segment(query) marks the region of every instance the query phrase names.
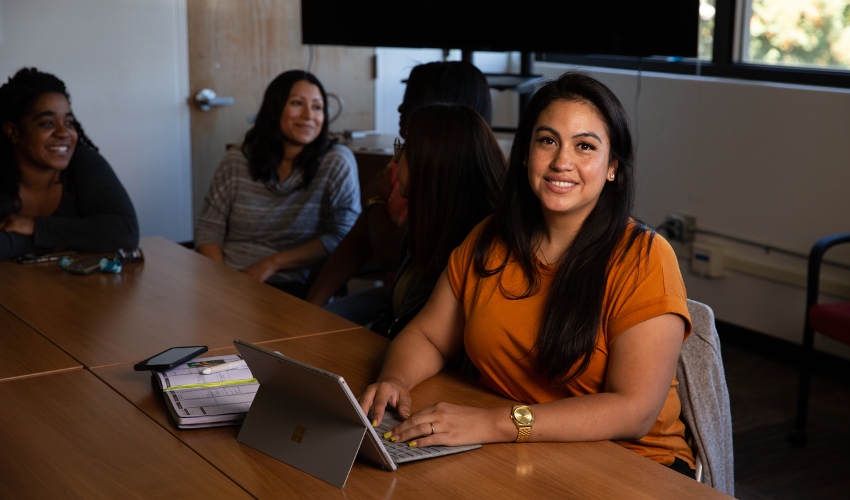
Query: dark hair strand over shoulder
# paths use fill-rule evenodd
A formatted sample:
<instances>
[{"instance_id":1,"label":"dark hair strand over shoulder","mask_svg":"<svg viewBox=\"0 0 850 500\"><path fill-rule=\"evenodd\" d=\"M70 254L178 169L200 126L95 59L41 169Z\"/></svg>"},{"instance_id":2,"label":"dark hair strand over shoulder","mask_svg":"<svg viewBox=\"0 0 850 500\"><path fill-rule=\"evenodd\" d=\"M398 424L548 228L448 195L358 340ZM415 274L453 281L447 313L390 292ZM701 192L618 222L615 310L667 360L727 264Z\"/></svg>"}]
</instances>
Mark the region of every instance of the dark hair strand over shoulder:
<instances>
[{"instance_id":1,"label":"dark hair strand over shoulder","mask_svg":"<svg viewBox=\"0 0 850 500\"><path fill-rule=\"evenodd\" d=\"M451 253L477 224L492 213L498 201L505 165L504 156L488 125L475 110L463 104L432 104L418 109L411 118L408 140L403 151L409 167L409 181L408 206L410 229L410 251L414 261L421 263L423 275L435 278L443 271Z\"/></svg>"}]
</instances>

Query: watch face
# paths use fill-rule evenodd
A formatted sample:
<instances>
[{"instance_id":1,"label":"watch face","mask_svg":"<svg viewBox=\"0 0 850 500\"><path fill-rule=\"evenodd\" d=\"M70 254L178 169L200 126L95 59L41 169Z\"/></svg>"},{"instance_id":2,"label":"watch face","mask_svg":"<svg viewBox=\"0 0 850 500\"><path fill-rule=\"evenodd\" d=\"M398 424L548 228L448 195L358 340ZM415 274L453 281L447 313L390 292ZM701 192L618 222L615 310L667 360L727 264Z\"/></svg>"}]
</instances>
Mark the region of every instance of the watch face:
<instances>
[{"instance_id":1,"label":"watch face","mask_svg":"<svg viewBox=\"0 0 850 500\"><path fill-rule=\"evenodd\" d=\"M532 423L533 419L533 415L531 411L526 407L520 407L515 409L513 413L515 421L521 425L526 425Z\"/></svg>"}]
</instances>

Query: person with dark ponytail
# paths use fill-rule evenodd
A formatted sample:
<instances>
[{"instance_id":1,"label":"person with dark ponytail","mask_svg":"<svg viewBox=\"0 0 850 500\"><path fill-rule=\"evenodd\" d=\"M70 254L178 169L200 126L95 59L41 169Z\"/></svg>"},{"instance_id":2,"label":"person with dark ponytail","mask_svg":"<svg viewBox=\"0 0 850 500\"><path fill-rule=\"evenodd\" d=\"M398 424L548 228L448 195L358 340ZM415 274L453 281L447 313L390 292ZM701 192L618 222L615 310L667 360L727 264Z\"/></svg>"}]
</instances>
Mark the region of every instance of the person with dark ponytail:
<instances>
[{"instance_id":1,"label":"person with dark ponytail","mask_svg":"<svg viewBox=\"0 0 850 500\"><path fill-rule=\"evenodd\" d=\"M478 112L464 104L430 104L417 109L410 118L406 140L400 151L398 176L400 197L408 201L408 221L402 263L391 287L384 309L372 318L371 330L393 339L426 303L453 251L475 226L495 211L505 171L505 158L489 126ZM464 357L460 356L458 362L463 363Z\"/></svg>"},{"instance_id":2,"label":"person with dark ponytail","mask_svg":"<svg viewBox=\"0 0 850 500\"><path fill-rule=\"evenodd\" d=\"M360 213L360 196L356 162L350 149L330 143L328 136L329 119L326 93L319 80L307 71L293 70L278 75L268 86L253 128L248 131L242 144L226 152L210 185L195 231L195 246L199 253L298 297L306 295L306 282L311 267L325 259L336 247L352 226Z\"/></svg>"},{"instance_id":3,"label":"person with dark ponytail","mask_svg":"<svg viewBox=\"0 0 850 500\"><path fill-rule=\"evenodd\" d=\"M399 195L397 175L399 158L394 157L384 170L363 186L362 193L364 210L353 227L327 261L304 299L359 324L365 324L371 320L387 300L389 287L374 288L344 297L342 301L327 302L337 291L359 272L363 265L374 257L386 272L391 283L403 260L400 256L405 255L404 237L407 232L408 214L407 200ZM466 105L478 112L489 127L491 121L492 107L489 85L483 73L470 62L453 61L449 62L434 62L418 65L410 71L402 103L398 106L400 139L407 139L412 115L421 107L436 103L454 103Z\"/></svg>"},{"instance_id":4,"label":"person with dark ponytail","mask_svg":"<svg viewBox=\"0 0 850 500\"><path fill-rule=\"evenodd\" d=\"M478 225L454 252L426 306L391 343L381 375L359 398L364 411L374 411L373 424L380 423L388 405L396 408L404 420L385 437L418 446L537 441L563 442L611 440L645 457L693 477L693 456L685 440L674 373L681 346L691 329L683 283L675 254L663 238L630 216L634 197L634 154L627 116L617 97L599 81L580 73L567 73L537 90L522 115L512 148L503 195L495 214ZM463 347L480 373L480 381L493 391L520 402L513 406L485 409L439 403L411 415L410 389L439 372Z\"/></svg>"},{"instance_id":5,"label":"person with dark ponytail","mask_svg":"<svg viewBox=\"0 0 850 500\"><path fill-rule=\"evenodd\" d=\"M0 88L0 240L0 261L34 252L45 252L59 248L68 248L83 252L105 252L138 247L139 229L134 208L124 188L109 165L100 154L71 111L69 95L63 82L52 74L41 72L34 68L22 68Z\"/></svg>"}]
</instances>

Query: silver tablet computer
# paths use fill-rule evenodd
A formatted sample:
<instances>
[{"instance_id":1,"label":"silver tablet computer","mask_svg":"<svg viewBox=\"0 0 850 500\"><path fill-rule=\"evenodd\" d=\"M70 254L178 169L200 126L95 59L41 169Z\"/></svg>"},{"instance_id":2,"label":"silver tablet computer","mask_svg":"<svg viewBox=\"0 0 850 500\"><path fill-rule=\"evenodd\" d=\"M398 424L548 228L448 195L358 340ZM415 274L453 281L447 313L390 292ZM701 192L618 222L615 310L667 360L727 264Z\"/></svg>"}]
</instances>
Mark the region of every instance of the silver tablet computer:
<instances>
[{"instance_id":1,"label":"silver tablet computer","mask_svg":"<svg viewBox=\"0 0 850 500\"><path fill-rule=\"evenodd\" d=\"M455 447L437 446L411 449L406 443L383 442L376 431L383 433L400 423L388 414L378 429L373 428L343 377L237 339L234 344L260 385L238 437L238 441L340 488L344 486L355 458L361 456L392 471L397 469L399 463L451 454L478 448L481 444Z\"/></svg>"}]
</instances>

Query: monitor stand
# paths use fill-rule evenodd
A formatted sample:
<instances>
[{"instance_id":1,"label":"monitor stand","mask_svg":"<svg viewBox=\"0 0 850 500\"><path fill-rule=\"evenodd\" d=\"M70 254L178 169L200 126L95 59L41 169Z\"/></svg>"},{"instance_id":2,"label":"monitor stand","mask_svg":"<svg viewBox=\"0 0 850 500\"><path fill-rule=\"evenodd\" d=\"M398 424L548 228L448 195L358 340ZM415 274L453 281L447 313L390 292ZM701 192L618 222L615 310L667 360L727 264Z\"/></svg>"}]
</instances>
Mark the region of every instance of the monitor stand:
<instances>
[{"instance_id":1,"label":"monitor stand","mask_svg":"<svg viewBox=\"0 0 850 500\"><path fill-rule=\"evenodd\" d=\"M502 91L507 90L516 91L519 95L519 116L521 116L531 97L536 85L544 80L543 76L538 74L533 74L533 61L534 53L527 51L522 51L521 55L520 74L515 74L501 73L497 74L491 73L486 73L485 76L491 89ZM492 132L512 133L516 133L516 127L506 126L491 126ZM473 64L473 50L462 49L462 61Z\"/></svg>"}]
</instances>

